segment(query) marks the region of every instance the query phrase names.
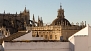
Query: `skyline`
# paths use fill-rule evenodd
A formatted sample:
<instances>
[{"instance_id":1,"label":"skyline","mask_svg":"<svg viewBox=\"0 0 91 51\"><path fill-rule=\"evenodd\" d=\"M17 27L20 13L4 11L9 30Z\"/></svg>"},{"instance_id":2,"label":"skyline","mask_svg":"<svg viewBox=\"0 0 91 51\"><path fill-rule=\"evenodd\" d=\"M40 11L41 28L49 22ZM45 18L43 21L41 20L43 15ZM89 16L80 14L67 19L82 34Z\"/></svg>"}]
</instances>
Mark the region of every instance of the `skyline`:
<instances>
[{"instance_id":1,"label":"skyline","mask_svg":"<svg viewBox=\"0 0 91 51\"><path fill-rule=\"evenodd\" d=\"M91 3L90 4L91 1L89 0L85 1L87 0L79 0L81 1L77 0L76 1L72 0L69 1L65 0L67 1L61 0L27 0L25 1L23 0L22 1L18 0L20 1L16 0L11 1L9 0L2 0L3 1L0 1L1 4L0 5L1 6L0 9L0 13L3 13L5 9L6 14L7 13L10 13L8 12L12 13L16 13L17 10L17 13L20 13L20 11L23 11L25 7L26 5L26 7L30 12L30 19L32 19L34 13L35 19L36 21L38 18L38 16L42 17L44 23L49 23L53 21L55 18L56 20L57 14L57 12L60 7L60 2L62 6L62 8L63 8L65 12L64 11L65 18L69 20L70 23L74 22L75 25L77 21L78 23L79 21L79 23L83 21L85 22L86 20L87 24L90 24L91 26L91 22L90 18L91 20L90 16L91 18L90 12L91 14L91 5L90 7Z\"/></svg>"}]
</instances>

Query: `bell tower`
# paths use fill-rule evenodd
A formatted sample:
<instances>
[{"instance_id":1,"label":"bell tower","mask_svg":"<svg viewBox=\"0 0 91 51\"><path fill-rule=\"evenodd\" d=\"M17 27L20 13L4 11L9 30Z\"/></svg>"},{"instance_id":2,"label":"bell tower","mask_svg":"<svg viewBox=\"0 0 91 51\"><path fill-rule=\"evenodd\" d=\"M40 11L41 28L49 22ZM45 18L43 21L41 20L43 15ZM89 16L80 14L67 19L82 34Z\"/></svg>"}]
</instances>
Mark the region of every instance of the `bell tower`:
<instances>
[{"instance_id":1,"label":"bell tower","mask_svg":"<svg viewBox=\"0 0 91 51\"><path fill-rule=\"evenodd\" d=\"M58 13L57 17L62 18L64 18L64 9L62 9L62 5L60 3L60 9L58 9Z\"/></svg>"},{"instance_id":2,"label":"bell tower","mask_svg":"<svg viewBox=\"0 0 91 51\"><path fill-rule=\"evenodd\" d=\"M25 8L23 12L23 14L24 18L23 18L27 25L31 23L29 21L30 19L30 14L29 10L26 9L26 5Z\"/></svg>"}]
</instances>

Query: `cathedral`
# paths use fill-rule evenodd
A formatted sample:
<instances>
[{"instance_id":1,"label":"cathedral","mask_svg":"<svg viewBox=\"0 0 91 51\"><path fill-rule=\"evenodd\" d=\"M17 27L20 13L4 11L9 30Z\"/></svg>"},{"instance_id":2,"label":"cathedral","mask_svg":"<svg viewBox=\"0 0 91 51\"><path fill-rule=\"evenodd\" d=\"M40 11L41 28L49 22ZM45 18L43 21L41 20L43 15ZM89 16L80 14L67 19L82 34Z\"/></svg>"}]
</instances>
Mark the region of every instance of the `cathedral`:
<instances>
[{"instance_id":1,"label":"cathedral","mask_svg":"<svg viewBox=\"0 0 91 51\"><path fill-rule=\"evenodd\" d=\"M75 23L77 24L75 26L72 22L72 24L65 18L64 14L64 10L60 4L60 7L57 12L58 12L58 14L56 18L57 19L54 19L50 25L46 25L48 24L44 25L42 18L42 16L40 19L38 15L38 21L35 21L35 18L33 13L33 17L32 21L30 18L30 14L29 10L25 9L27 8L25 7L24 11L19 13L18 15L16 11L16 14L5 13L5 10L3 14L0 13L0 19L1 17L0 22L0 27L4 27L6 30L7 31L11 33L9 34L13 34L19 31L28 30L28 31L32 31L32 37L43 37L45 41L46 40L56 40L67 41L69 37L78 31L85 27L86 27L86 21L84 24L83 20L80 26L79 23Z\"/></svg>"},{"instance_id":2,"label":"cathedral","mask_svg":"<svg viewBox=\"0 0 91 51\"><path fill-rule=\"evenodd\" d=\"M7 31L8 29L10 31L10 35L11 34L18 32L20 30L25 30L26 26L30 25L30 14L28 10L26 10L26 6L23 12L20 12L20 14L17 14L17 11L16 14L5 13L5 10L3 14L0 14L0 27L5 27Z\"/></svg>"}]
</instances>

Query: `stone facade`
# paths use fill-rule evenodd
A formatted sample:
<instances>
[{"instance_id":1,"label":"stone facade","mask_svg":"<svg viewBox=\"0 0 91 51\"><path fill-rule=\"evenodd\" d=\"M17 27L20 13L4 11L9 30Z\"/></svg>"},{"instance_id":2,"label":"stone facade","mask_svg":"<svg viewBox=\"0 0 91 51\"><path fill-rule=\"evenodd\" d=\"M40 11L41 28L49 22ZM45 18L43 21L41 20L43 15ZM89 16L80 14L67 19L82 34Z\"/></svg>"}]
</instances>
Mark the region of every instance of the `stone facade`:
<instances>
[{"instance_id":1,"label":"stone facade","mask_svg":"<svg viewBox=\"0 0 91 51\"><path fill-rule=\"evenodd\" d=\"M67 40L68 38L69 37L75 33L85 27L77 26L73 26L69 27L71 26L65 26L67 27L63 26L59 25L60 26L54 25L56 26L49 26L37 27L33 27L29 28L32 29L32 36L35 37L36 37L38 33L39 37L44 37L45 40L60 40L61 36L62 36L64 40Z\"/></svg>"},{"instance_id":2,"label":"stone facade","mask_svg":"<svg viewBox=\"0 0 91 51\"><path fill-rule=\"evenodd\" d=\"M10 32L10 34L16 33L18 30L24 30L24 28L27 27L25 26L30 24L29 19L30 21L30 14L28 10L26 10L26 6L24 10L24 11L19 13L18 15L16 11L16 14L5 13L5 10L3 14L1 12L0 15L0 24L1 28L2 26L6 28L6 30L9 30Z\"/></svg>"},{"instance_id":3,"label":"stone facade","mask_svg":"<svg viewBox=\"0 0 91 51\"><path fill-rule=\"evenodd\" d=\"M20 14L17 14L17 11L16 14L11 14L9 13L7 14L6 15L5 10L3 14L0 14L0 19L1 17L0 22L0 26L2 26L6 28L6 32L7 31L9 30L10 34L16 33L17 32L21 30L29 30L27 31L31 30L30 31L32 30L32 36L35 37L37 36L44 37L45 40L60 40L61 39L63 41L67 41L68 37L72 35L86 26L86 22L84 26L84 24L83 21L81 25L80 26L78 22L77 25L72 24L74 23L70 24L70 22L65 18L64 13L64 8L63 10L61 5L60 4L60 9L58 9L58 14L55 20L54 19L50 25L43 25L43 23L42 16L40 19L38 15L38 21L35 21L34 15L33 13L33 18L34 19L30 20L30 15L29 10L26 10L26 6L23 12L20 12Z\"/></svg>"},{"instance_id":4,"label":"stone facade","mask_svg":"<svg viewBox=\"0 0 91 51\"><path fill-rule=\"evenodd\" d=\"M2 39L2 38L10 36L10 34L9 29L7 32L6 28L2 27L0 27L0 39Z\"/></svg>"},{"instance_id":5,"label":"stone facade","mask_svg":"<svg viewBox=\"0 0 91 51\"><path fill-rule=\"evenodd\" d=\"M35 37L38 35L39 37L44 37L45 40L60 40L61 39L62 41L67 41L68 37L69 37L86 26L86 23L85 24L82 22L80 26L79 23L76 23L77 25L75 25L72 23L71 25L70 22L65 18L65 16L64 16L64 9L62 9L62 6L60 5L60 9L58 9L58 15L57 15L57 18L55 20L53 20L53 22L50 25L46 25L44 26L44 25L40 26L38 24L37 26L33 26L29 28L32 30L32 36ZM35 17L33 16L33 18ZM33 19L34 20L34 19ZM35 22L35 21L34 21ZM39 23L39 22L38 23ZM40 25L41 25L41 24Z\"/></svg>"}]
</instances>

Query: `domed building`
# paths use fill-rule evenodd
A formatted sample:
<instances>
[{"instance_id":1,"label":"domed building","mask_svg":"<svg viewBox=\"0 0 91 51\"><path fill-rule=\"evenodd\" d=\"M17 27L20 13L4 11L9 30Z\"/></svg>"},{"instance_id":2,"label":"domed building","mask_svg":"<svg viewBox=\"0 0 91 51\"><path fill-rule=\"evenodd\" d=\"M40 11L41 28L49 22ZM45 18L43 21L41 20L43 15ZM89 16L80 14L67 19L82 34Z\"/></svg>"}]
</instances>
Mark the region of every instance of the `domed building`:
<instances>
[{"instance_id":1,"label":"domed building","mask_svg":"<svg viewBox=\"0 0 91 51\"><path fill-rule=\"evenodd\" d=\"M27 8L25 7L24 11L19 13L18 15L16 11L16 14L5 13L5 10L3 14L1 12L0 17L1 19L0 20L1 24L0 22L0 26L2 26L6 28L6 31L10 32L10 35L15 33L19 31L26 30L31 31L32 29L32 36L35 37L37 36L45 38L43 39L46 40L61 40L59 39L64 40L68 40L68 38L72 35L86 26L86 22L84 26L84 24L83 21L81 25L80 26L78 22L77 25L71 25L69 21L65 18L64 13L64 8L63 10L61 5L60 4L60 9L58 9L58 14L56 19L54 20L53 21L50 25L46 25L48 24L44 25L42 18L42 16L40 19L38 15L38 19L36 22L33 14L33 20L30 20L30 14L29 10L25 9Z\"/></svg>"},{"instance_id":2,"label":"domed building","mask_svg":"<svg viewBox=\"0 0 91 51\"><path fill-rule=\"evenodd\" d=\"M64 8L63 10L61 5L60 4L60 9L58 9L58 13L57 18L53 20L53 22L49 25L43 25L43 20L42 19L40 20L38 16L38 19L37 26L33 26L29 28L32 29L32 36L35 37L38 35L40 37L42 37L46 40L60 40L61 39L63 41L67 41L70 36L72 35L86 26L86 24L84 25L85 24L79 25L79 23L76 25L69 24L71 23L65 18L64 13ZM34 18L34 16L32 17ZM34 22L36 22L35 20ZM35 19L33 19L33 20L34 20ZM41 21L42 21L42 22L41 23Z\"/></svg>"},{"instance_id":3,"label":"domed building","mask_svg":"<svg viewBox=\"0 0 91 51\"><path fill-rule=\"evenodd\" d=\"M64 8L63 10L61 5L60 4L60 9L58 11L58 15L56 19L54 20L53 21L51 25L62 25L65 26L63 25L67 26L65 25L71 26L70 22L65 18L64 13Z\"/></svg>"}]
</instances>

